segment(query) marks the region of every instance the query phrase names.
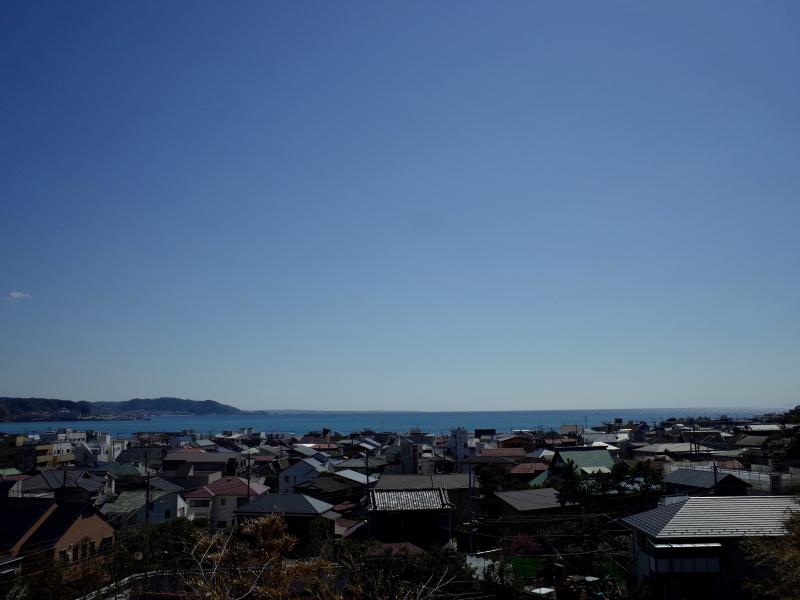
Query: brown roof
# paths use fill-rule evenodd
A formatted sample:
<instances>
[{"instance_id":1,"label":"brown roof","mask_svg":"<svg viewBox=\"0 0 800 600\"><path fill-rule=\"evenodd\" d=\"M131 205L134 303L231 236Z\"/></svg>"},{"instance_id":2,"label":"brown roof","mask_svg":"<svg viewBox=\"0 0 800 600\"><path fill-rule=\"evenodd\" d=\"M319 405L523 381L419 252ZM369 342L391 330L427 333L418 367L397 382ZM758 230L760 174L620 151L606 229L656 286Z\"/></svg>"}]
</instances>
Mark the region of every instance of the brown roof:
<instances>
[{"instance_id":1,"label":"brown roof","mask_svg":"<svg viewBox=\"0 0 800 600\"><path fill-rule=\"evenodd\" d=\"M212 497L218 495L224 495L247 496L247 479L240 477L224 477L195 490L187 494L186 497ZM250 482L250 491L251 495L258 496L269 491L268 487L256 482Z\"/></svg>"},{"instance_id":2,"label":"brown roof","mask_svg":"<svg viewBox=\"0 0 800 600\"><path fill-rule=\"evenodd\" d=\"M484 448L480 451L482 456L491 456L514 457L522 457L526 456L526 451L522 448Z\"/></svg>"},{"instance_id":3,"label":"brown roof","mask_svg":"<svg viewBox=\"0 0 800 600\"><path fill-rule=\"evenodd\" d=\"M536 474L544 471L548 469L548 465L543 463L521 463L511 468L510 473L513 474Z\"/></svg>"}]
</instances>

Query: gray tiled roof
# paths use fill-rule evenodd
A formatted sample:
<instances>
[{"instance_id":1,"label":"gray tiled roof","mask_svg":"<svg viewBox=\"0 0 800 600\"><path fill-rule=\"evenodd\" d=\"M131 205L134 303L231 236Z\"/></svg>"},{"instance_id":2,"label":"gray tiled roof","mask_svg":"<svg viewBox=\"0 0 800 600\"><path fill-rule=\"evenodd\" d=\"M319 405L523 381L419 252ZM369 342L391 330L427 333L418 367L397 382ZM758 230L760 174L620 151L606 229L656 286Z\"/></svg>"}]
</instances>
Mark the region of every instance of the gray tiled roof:
<instances>
[{"instance_id":1,"label":"gray tiled roof","mask_svg":"<svg viewBox=\"0 0 800 600\"><path fill-rule=\"evenodd\" d=\"M729 473L719 473L715 476L714 472L710 470L688 469L680 468L665 476L663 480L664 483L704 489L710 489L725 479L732 478L741 481L738 477ZM750 485L745 482L741 482L746 485Z\"/></svg>"},{"instance_id":2,"label":"gray tiled roof","mask_svg":"<svg viewBox=\"0 0 800 600\"><path fill-rule=\"evenodd\" d=\"M369 510L381 512L402 511L420 511L445 510L451 507L446 490L442 489L426 489L424 490L370 490L369 497Z\"/></svg>"},{"instance_id":3,"label":"gray tiled roof","mask_svg":"<svg viewBox=\"0 0 800 600\"><path fill-rule=\"evenodd\" d=\"M790 496L713 496L709 497L692 497L684 502L662 507L622 519L624 523L659 540L680 539L719 538L724 537L733 538L782 535L786 532L785 521L791 511L800 509L795 498Z\"/></svg>"},{"instance_id":4,"label":"gray tiled roof","mask_svg":"<svg viewBox=\"0 0 800 600\"><path fill-rule=\"evenodd\" d=\"M261 495L254 501L239 508L235 512L239 514L276 514L274 513L293 515L320 515L329 511L334 507L330 504L303 494L293 493L278 494L274 493L269 493Z\"/></svg>"},{"instance_id":5,"label":"gray tiled roof","mask_svg":"<svg viewBox=\"0 0 800 600\"><path fill-rule=\"evenodd\" d=\"M549 488L542 488L540 489L518 490L514 491L496 492L495 496L515 509L520 512L558 508L562 506L558 500L558 493L555 489Z\"/></svg>"}]
</instances>

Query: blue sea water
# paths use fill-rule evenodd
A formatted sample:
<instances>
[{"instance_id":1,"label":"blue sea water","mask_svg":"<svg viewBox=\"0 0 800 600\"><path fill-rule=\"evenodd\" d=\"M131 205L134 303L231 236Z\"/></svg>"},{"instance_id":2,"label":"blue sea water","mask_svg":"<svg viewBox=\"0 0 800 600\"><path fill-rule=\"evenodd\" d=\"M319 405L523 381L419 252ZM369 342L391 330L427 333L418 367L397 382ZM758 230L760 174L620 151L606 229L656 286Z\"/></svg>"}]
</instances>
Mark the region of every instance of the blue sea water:
<instances>
[{"instance_id":1,"label":"blue sea water","mask_svg":"<svg viewBox=\"0 0 800 600\"><path fill-rule=\"evenodd\" d=\"M770 412L783 412L786 408L751 408L700 407L694 408L591 409L581 410L478 411L460 412L350 412L346 411L326 412L278 412L266 414L216 415L208 416L174 415L154 416L149 420L13 422L0 424L0 432L13 433L38 433L59 428L92 429L111 432L115 436L127 437L136 432L147 431L153 432L191 430L214 433L245 427L253 427L258 431L303 433L325 427L343 433L369 428L378 431L395 431L404 432L417 427L424 431L435 433L446 432L452 427L463 426L471 430L478 428L494 428L498 431L509 431L513 429L556 429L563 424L597 424L617 418L628 420L662 421L672 417L717 417L721 415L743 418Z\"/></svg>"}]
</instances>

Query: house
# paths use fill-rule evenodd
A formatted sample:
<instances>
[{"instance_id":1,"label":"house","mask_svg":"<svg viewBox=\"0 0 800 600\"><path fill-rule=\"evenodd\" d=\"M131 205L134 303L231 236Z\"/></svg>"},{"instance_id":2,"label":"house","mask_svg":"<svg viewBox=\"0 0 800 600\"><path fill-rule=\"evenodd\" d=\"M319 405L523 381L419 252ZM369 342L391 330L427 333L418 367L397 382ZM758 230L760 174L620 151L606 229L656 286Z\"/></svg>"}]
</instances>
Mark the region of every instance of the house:
<instances>
[{"instance_id":1,"label":"house","mask_svg":"<svg viewBox=\"0 0 800 600\"><path fill-rule=\"evenodd\" d=\"M664 505L654 509L623 518L621 522L634 531L632 550L634 561L634 574L638 583L648 580L654 585L657 597L667 600L718 598L737 600L744 598L743 579L754 574L754 566L747 560L740 542L746 538L780 536L786 533L785 522L791 511L798 510L796 498L788 496L700 496Z\"/></svg>"},{"instance_id":2,"label":"house","mask_svg":"<svg viewBox=\"0 0 800 600\"><path fill-rule=\"evenodd\" d=\"M294 491L294 486L313 480L328 471L328 466L312 457L309 457L295 462L279 473L279 493L290 493Z\"/></svg>"},{"instance_id":3,"label":"house","mask_svg":"<svg viewBox=\"0 0 800 600\"><path fill-rule=\"evenodd\" d=\"M113 544L114 529L96 509L87 503L75 502L58 503L51 499L18 498L0 500L0 553L19 560L11 564L11 568L24 573L26 564L30 564L32 569L40 568L41 561L58 560L63 563L75 562L92 556ZM4 560L4 567L9 568L9 562Z\"/></svg>"},{"instance_id":4,"label":"house","mask_svg":"<svg viewBox=\"0 0 800 600\"><path fill-rule=\"evenodd\" d=\"M240 524L248 519L256 518L267 515L278 515L282 516L290 533L301 539L306 537L313 520L319 519L315 522L327 525L332 533L335 533L336 521L341 516L333 510L333 505L306 495L297 493L262 494L258 499L235 510L235 516Z\"/></svg>"},{"instance_id":5,"label":"house","mask_svg":"<svg viewBox=\"0 0 800 600\"><path fill-rule=\"evenodd\" d=\"M120 463L130 463L144 470L145 467L156 470L161 468L163 459L166 453L166 448L159 446L153 446L151 447L130 447L124 450L116 457L115 462Z\"/></svg>"},{"instance_id":6,"label":"house","mask_svg":"<svg viewBox=\"0 0 800 600\"><path fill-rule=\"evenodd\" d=\"M492 497L488 499L486 504L488 513L496 515L504 515L549 514L555 512L563 512L564 506L558 501L558 491L552 488L535 489L495 492Z\"/></svg>"},{"instance_id":7,"label":"house","mask_svg":"<svg viewBox=\"0 0 800 600\"><path fill-rule=\"evenodd\" d=\"M713 451L713 449L693 442L679 442L677 443L659 443L651 444L639 447L634 447L633 454L635 458L645 458L657 455L667 455L673 457L706 456Z\"/></svg>"},{"instance_id":8,"label":"house","mask_svg":"<svg viewBox=\"0 0 800 600\"><path fill-rule=\"evenodd\" d=\"M432 489L444 489L447 493L449 503L452 505L454 522L460 522L474 509L479 494L477 489L478 483L477 477L466 473L449 473L447 474L415 475L383 475L376 484L375 489L384 491L393 490L410 491Z\"/></svg>"},{"instance_id":9,"label":"house","mask_svg":"<svg viewBox=\"0 0 800 600\"><path fill-rule=\"evenodd\" d=\"M733 474L719 472L716 468L711 470L700 469L679 468L664 476L663 483L667 492L673 494L682 494L690 496L705 495L740 496L747 495L750 484Z\"/></svg>"},{"instance_id":10,"label":"house","mask_svg":"<svg viewBox=\"0 0 800 600\"><path fill-rule=\"evenodd\" d=\"M388 463L384 457L369 457L368 459L363 457L354 457L349 459L335 463L333 466L335 471L346 470L353 470L362 473L366 473L368 466L370 475L382 472Z\"/></svg>"},{"instance_id":11,"label":"house","mask_svg":"<svg viewBox=\"0 0 800 600\"><path fill-rule=\"evenodd\" d=\"M511 476L523 482L527 482L544 472L548 470L548 465L541 462L528 462L514 465L509 472Z\"/></svg>"},{"instance_id":12,"label":"house","mask_svg":"<svg viewBox=\"0 0 800 600\"><path fill-rule=\"evenodd\" d=\"M239 452L201 452L179 451L167 454L163 460L162 475L182 479L188 478L191 470L191 477L201 477L213 473L219 473L223 476L235 476L246 472L246 460Z\"/></svg>"},{"instance_id":13,"label":"house","mask_svg":"<svg viewBox=\"0 0 800 600\"><path fill-rule=\"evenodd\" d=\"M536 441L534 436L530 434L520 432L518 433L496 435L495 440L496 446L503 449L514 448L522 449L526 452L534 450L536 445Z\"/></svg>"},{"instance_id":14,"label":"house","mask_svg":"<svg viewBox=\"0 0 800 600\"><path fill-rule=\"evenodd\" d=\"M450 540L452 529L452 507L446 489L401 490L369 490L368 521L371 535L383 542L401 542L408 541L418 545L443 544Z\"/></svg>"},{"instance_id":15,"label":"house","mask_svg":"<svg viewBox=\"0 0 800 600\"><path fill-rule=\"evenodd\" d=\"M324 473L323 475L315 479L294 486L295 492L302 494L333 504L350 501L358 501L364 496L364 489L362 485L355 484L351 481L344 480L335 478Z\"/></svg>"},{"instance_id":16,"label":"house","mask_svg":"<svg viewBox=\"0 0 800 600\"><path fill-rule=\"evenodd\" d=\"M510 447L502 447L492 448L486 447L482 448L479 455L489 457L506 457L518 462L522 462L527 458L526 451L523 447L512 446Z\"/></svg>"},{"instance_id":17,"label":"house","mask_svg":"<svg viewBox=\"0 0 800 600\"><path fill-rule=\"evenodd\" d=\"M208 520L213 529L229 529L234 523L234 512L269 491L269 488L252 480L248 485L247 479L240 477L224 477L190 492L185 495L188 505L188 517L192 519L203 518Z\"/></svg>"},{"instance_id":18,"label":"house","mask_svg":"<svg viewBox=\"0 0 800 600\"><path fill-rule=\"evenodd\" d=\"M554 472L565 468L568 463L574 464L579 473L585 475L592 475L598 473L610 473L615 463L614 459L606 448L590 447L570 447L556 450L551 463L551 467Z\"/></svg>"},{"instance_id":19,"label":"house","mask_svg":"<svg viewBox=\"0 0 800 600\"><path fill-rule=\"evenodd\" d=\"M149 507L146 508L148 499L146 490L131 490L120 493L113 501L105 503L100 509L112 525L118 528L121 527L141 525L147 522L155 524L188 516L188 506L185 500L176 492L151 490L149 496Z\"/></svg>"},{"instance_id":20,"label":"house","mask_svg":"<svg viewBox=\"0 0 800 600\"><path fill-rule=\"evenodd\" d=\"M44 470L25 479L22 483L22 495L26 497L42 497L84 502L90 501L100 503L108 496L115 492L115 485L114 476L107 474L95 474L83 469L71 469L63 468L59 470Z\"/></svg>"}]
</instances>

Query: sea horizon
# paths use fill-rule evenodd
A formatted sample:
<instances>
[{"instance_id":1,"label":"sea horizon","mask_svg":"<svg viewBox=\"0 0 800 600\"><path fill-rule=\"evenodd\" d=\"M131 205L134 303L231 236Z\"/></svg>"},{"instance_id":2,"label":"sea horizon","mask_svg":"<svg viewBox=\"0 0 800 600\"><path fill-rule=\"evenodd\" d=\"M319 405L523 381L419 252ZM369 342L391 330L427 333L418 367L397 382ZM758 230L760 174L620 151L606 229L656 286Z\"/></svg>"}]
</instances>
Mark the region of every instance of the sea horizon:
<instances>
[{"instance_id":1,"label":"sea horizon","mask_svg":"<svg viewBox=\"0 0 800 600\"><path fill-rule=\"evenodd\" d=\"M213 433L250 427L258 431L302 434L324 428L344 434L366 429L403 432L417 428L434 433L442 433L460 425L468 429L485 428L507 431L514 429L556 429L563 424L595 425L613 420L659 422L672 418L717 418L723 415L733 418L748 418L762 414L787 411L787 407L708 407L558 409L437 411L305 411L298 409L287 411L274 410L224 415L199 415L177 414L152 415L146 420L118 420L12 421L0 423L0 433L37 433L63 428L100 430L124 437L139 432L191 431Z\"/></svg>"}]
</instances>

